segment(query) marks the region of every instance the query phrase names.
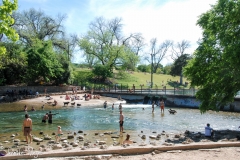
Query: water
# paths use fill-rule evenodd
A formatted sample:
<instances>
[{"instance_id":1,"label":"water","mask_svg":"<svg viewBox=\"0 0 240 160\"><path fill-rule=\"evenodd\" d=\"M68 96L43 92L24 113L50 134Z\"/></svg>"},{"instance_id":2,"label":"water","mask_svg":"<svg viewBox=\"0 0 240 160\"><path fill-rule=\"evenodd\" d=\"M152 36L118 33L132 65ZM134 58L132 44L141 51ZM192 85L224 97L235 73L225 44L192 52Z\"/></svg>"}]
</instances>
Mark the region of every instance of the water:
<instances>
[{"instance_id":1,"label":"water","mask_svg":"<svg viewBox=\"0 0 240 160\"><path fill-rule=\"evenodd\" d=\"M155 131L159 132L163 131L174 132L184 131L186 130L203 132L206 123L210 123L213 128L217 130L226 129L237 130L240 123L240 113L224 112L216 112L210 111L202 115L198 109L188 109L178 108L175 115L170 114L167 110L170 107L165 107L165 111L162 115L159 107L156 107L153 115L151 105L133 105L123 104L123 113L125 118L124 123L124 130L133 131L146 131L150 132ZM106 110L102 107L69 108L71 107L51 111L58 114L53 116L53 124L42 123L42 117L49 111L45 110L41 111L28 112L33 121L33 132L44 131L56 131L59 124L64 131L76 131L80 130L87 131L119 131L119 111L117 106L115 105L113 112L110 106ZM0 121L1 127L0 134L22 132L22 123L26 112L7 112L5 113L0 113Z\"/></svg>"}]
</instances>

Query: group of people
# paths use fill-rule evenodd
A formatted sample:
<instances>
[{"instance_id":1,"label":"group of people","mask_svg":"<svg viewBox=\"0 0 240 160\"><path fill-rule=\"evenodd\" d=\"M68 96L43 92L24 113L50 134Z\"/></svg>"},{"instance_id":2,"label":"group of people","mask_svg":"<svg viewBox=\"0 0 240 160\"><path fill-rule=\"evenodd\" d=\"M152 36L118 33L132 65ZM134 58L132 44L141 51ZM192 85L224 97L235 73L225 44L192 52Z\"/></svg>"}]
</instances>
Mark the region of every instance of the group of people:
<instances>
[{"instance_id":1,"label":"group of people","mask_svg":"<svg viewBox=\"0 0 240 160\"><path fill-rule=\"evenodd\" d=\"M160 103L161 113L165 111L164 110L165 105L163 100L161 100ZM155 102L154 100L152 103L152 114L154 112Z\"/></svg>"},{"instance_id":2,"label":"group of people","mask_svg":"<svg viewBox=\"0 0 240 160\"><path fill-rule=\"evenodd\" d=\"M48 114L47 112L43 117L42 119L42 123L46 123L48 119L48 123L50 123L51 125L52 121L52 116L57 114L52 114L50 110Z\"/></svg>"}]
</instances>

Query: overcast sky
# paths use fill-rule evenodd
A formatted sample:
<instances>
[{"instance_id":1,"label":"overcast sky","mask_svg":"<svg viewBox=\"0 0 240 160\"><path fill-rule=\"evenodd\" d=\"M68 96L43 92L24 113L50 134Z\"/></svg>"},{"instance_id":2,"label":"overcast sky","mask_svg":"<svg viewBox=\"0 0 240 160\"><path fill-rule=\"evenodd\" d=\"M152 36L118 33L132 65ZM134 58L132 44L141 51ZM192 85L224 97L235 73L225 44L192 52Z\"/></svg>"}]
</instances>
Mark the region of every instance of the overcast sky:
<instances>
[{"instance_id":1,"label":"overcast sky","mask_svg":"<svg viewBox=\"0 0 240 160\"><path fill-rule=\"evenodd\" d=\"M210 9L210 5L214 5L218 0L18 0L20 11L24 10L28 10L31 8L44 11L46 15L56 16L59 14L66 14L67 18L64 24L68 33L75 33L79 35L83 35L87 32L89 23L93 21L97 17L101 16L107 19L118 17L122 18L124 26L123 29L124 34L127 35L130 33L141 33L145 39L146 43L149 43L150 39L157 38L159 44L166 40L172 40L175 42L179 42L183 40L190 40L191 48L187 51L190 55L197 47L196 41L202 37L200 28L196 24L198 16ZM171 58L167 58L161 63L166 64L171 62ZM75 58L75 62L80 61L80 58Z\"/></svg>"}]
</instances>

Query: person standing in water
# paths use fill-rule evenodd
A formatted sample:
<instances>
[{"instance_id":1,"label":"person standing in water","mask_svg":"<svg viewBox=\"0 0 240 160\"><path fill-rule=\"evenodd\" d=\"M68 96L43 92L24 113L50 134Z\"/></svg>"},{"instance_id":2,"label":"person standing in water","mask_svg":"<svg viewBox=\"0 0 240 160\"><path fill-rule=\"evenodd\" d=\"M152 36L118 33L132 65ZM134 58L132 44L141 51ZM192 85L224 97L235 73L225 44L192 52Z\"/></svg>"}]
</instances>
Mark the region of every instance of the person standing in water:
<instances>
[{"instance_id":1,"label":"person standing in water","mask_svg":"<svg viewBox=\"0 0 240 160\"><path fill-rule=\"evenodd\" d=\"M152 103L152 114L154 112L154 108L155 102L154 100Z\"/></svg>"},{"instance_id":2,"label":"person standing in water","mask_svg":"<svg viewBox=\"0 0 240 160\"><path fill-rule=\"evenodd\" d=\"M120 127L120 135L123 131L123 127L124 119L124 114L123 116L121 109L120 111L119 121Z\"/></svg>"},{"instance_id":3,"label":"person standing in water","mask_svg":"<svg viewBox=\"0 0 240 160\"><path fill-rule=\"evenodd\" d=\"M122 104L120 102L119 106L119 110L122 111Z\"/></svg>"},{"instance_id":4,"label":"person standing in water","mask_svg":"<svg viewBox=\"0 0 240 160\"><path fill-rule=\"evenodd\" d=\"M24 135L26 139L27 145L28 143L28 137L30 141L29 143L33 142L32 141L31 130L32 132L32 122L31 117L30 119L28 114L25 114L25 120L23 122L23 127L22 125L23 129Z\"/></svg>"},{"instance_id":5,"label":"person standing in water","mask_svg":"<svg viewBox=\"0 0 240 160\"><path fill-rule=\"evenodd\" d=\"M105 101L104 103L104 107L106 110L107 105L107 101Z\"/></svg>"},{"instance_id":6,"label":"person standing in water","mask_svg":"<svg viewBox=\"0 0 240 160\"><path fill-rule=\"evenodd\" d=\"M164 112L164 101L162 99L160 103L161 112Z\"/></svg>"},{"instance_id":7,"label":"person standing in water","mask_svg":"<svg viewBox=\"0 0 240 160\"><path fill-rule=\"evenodd\" d=\"M50 110L49 112L48 117L48 123L52 123L52 116L57 114L52 114Z\"/></svg>"},{"instance_id":8,"label":"person standing in water","mask_svg":"<svg viewBox=\"0 0 240 160\"><path fill-rule=\"evenodd\" d=\"M114 102L112 105L112 110L114 110Z\"/></svg>"}]
</instances>

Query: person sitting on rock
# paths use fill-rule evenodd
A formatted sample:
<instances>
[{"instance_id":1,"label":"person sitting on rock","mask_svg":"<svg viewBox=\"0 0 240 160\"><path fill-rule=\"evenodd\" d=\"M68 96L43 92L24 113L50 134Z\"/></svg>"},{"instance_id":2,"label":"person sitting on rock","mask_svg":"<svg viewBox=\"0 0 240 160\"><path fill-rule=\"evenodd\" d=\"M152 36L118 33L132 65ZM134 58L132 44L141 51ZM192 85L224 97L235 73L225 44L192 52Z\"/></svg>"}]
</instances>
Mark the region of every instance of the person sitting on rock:
<instances>
[{"instance_id":1,"label":"person sitting on rock","mask_svg":"<svg viewBox=\"0 0 240 160\"><path fill-rule=\"evenodd\" d=\"M205 137L207 137L212 138L214 133L213 128L211 128L209 123L207 123L207 126L205 128Z\"/></svg>"},{"instance_id":2,"label":"person sitting on rock","mask_svg":"<svg viewBox=\"0 0 240 160\"><path fill-rule=\"evenodd\" d=\"M127 133L126 138L123 143L124 144L132 144L134 142L130 140L130 135L128 134Z\"/></svg>"}]
</instances>

